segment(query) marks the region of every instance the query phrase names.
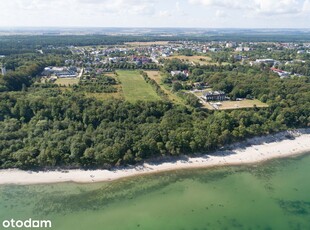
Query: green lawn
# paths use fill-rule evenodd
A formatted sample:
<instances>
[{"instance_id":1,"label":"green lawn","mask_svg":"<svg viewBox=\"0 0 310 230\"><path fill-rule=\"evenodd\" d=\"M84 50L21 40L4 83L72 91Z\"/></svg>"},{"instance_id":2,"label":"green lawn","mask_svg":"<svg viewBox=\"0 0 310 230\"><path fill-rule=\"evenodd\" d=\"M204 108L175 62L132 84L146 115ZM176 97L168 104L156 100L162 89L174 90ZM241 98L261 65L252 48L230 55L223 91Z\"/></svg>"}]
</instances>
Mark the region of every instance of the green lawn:
<instances>
[{"instance_id":1,"label":"green lawn","mask_svg":"<svg viewBox=\"0 0 310 230\"><path fill-rule=\"evenodd\" d=\"M139 100L150 101L154 101L161 100L161 99L156 93L151 86L151 85L147 84L143 78L139 73L138 71L128 71L120 70L118 71L117 72L119 81L121 82L124 95L126 100L130 102L135 102Z\"/></svg>"}]
</instances>

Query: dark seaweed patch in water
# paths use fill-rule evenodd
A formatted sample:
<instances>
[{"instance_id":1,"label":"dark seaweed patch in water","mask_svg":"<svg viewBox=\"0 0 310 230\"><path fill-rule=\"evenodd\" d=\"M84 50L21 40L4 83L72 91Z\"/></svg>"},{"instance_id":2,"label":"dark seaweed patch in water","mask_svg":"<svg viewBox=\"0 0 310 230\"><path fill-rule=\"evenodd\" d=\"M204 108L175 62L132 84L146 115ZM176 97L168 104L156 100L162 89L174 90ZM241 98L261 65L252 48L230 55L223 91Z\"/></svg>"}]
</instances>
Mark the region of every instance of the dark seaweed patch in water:
<instances>
[{"instance_id":1,"label":"dark seaweed patch in water","mask_svg":"<svg viewBox=\"0 0 310 230\"><path fill-rule=\"evenodd\" d=\"M289 214L300 215L309 215L310 213L310 202L300 201L291 201L279 200L278 202L280 207L286 212L291 213Z\"/></svg>"},{"instance_id":2,"label":"dark seaweed patch in water","mask_svg":"<svg viewBox=\"0 0 310 230\"><path fill-rule=\"evenodd\" d=\"M249 166L248 168L248 172L250 173L258 179L261 180L265 181L269 181L274 175L274 174L283 171L281 170L286 170L287 167L290 167L290 165L296 163L296 161L299 161L303 156L299 156L301 157L292 158L278 159L274 159L266 163L258 164L260 165Z\"/></svg>"},{"instance_id":3,"label":"dark seaweed patch in water","mask_svg":"<svg viewBox=\"0 0 310 230\"><path fill-rule=\"evenodd\" d=\"M115 201L119 201L125 199L133 199L133 198L165 187L172 183L179 181L181 179L174 172L169 175L161 176L153 176L132 178L130 179L103 184L101 188L90 191L86 191L80 190L80 193L76 194L52 194L47 197L41 197L35 204L34 212L44 214L56 213L61 214L71 212L102 209Z\"/></svg>"},{"instance_id":4,"label":"dark seaweed patch in water","mask_svg":"<svg viewBox=\"0 0 310 230\"><path fill-rule=\"evenodd\" d=\"M221 169L210 170L210 168L207 173L205 170L190 170L180 171L161 173L162 174L144 176L121 180L102 184L102 186L98 189L90 191L86 191L82 189L79 189L77 194L73 194L51 193L47 196L41 196L35 203L34 213L39 214L47 215L51 213L66 213L79 211L103 209L113 202L116 201L132 199L139 196L161 189L173 183L180 182L187 179L196 180L200 182L207 183L211 181L216 181L224 178L236 172L235 170Z\"/></svg>"},{"instance_id":5,"label":"dark seaweed patch in water","mask_svg":"<svg viewBox=\"0 0 310 230\"><path fill-rule=\"evenodd\" d=\"M233 168L235 167L226 167L228 168L220 169L210 169L206 170L192 171L190 175L190 178L197 181L201 183L208 183L218 181L223 179L227 177L236 173L236 169Z\"/></svg>"},{"instance_id":6,"label":"dark seaweed patch in water","mask_svg":"<svg viewBox=\"0 0 310 230\"><path fill-rule=\"evenodd\" d=\"M7 186L2 186L0 191L1 201L1 205L0 207L4 207L6 210L18 208L16 207L26 207L30 205L32 205L32 201L27 199L24 199L25 195L27 197L33 197L32 191L27 186L9 185L5 185Z\"/></svg>"},{"instance_id":7,"label":"dark seaweed patch in water","mask_svg":"<svg viewBox=\"0 0 310 230\"><path fill-rule=\"evenodd\" d=\"M254 166L249 167L248 170L249 173L258 179L264 181L269 181L273 176L279 169L278 164L276 164L276 162L271 163L273 164L263 165L259 165L258 167Z\"/></svg>"}]
</instances>

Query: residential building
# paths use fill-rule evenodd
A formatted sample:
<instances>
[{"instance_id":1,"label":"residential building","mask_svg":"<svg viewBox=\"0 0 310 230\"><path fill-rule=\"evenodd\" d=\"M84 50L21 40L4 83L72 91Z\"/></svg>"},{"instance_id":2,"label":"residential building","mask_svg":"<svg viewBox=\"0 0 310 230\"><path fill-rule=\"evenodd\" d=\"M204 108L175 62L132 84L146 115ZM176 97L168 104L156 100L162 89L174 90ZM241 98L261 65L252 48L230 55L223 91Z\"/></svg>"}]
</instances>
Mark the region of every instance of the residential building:
<instances>
[{"instance_id":1,"label":"residential building","mask_svg":"<svg viewBox=\"0 0 310 230\"><path fill-rule=\"evenodd\" d=\"M206 101L224 101L226 99L226 95L225 92L221 91L211 91L206 93L205 93L203 97Z\"/></svg>"}]
</instances>

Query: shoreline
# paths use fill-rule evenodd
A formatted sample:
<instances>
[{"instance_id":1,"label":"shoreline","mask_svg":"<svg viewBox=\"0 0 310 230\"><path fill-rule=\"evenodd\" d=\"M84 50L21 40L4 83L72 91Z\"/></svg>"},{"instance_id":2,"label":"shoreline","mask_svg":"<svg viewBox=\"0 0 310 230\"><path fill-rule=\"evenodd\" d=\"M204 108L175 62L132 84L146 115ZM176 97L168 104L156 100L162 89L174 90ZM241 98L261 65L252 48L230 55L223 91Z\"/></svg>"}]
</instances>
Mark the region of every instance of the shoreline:
<instances>
[{"instance_id":1,"label":"shoreline","mask_svg":"<svg viewBox=\"0 0 310 230\"><path fill-rule=\"evenodd\" d=\"M46 184L70 182L79 183L90 183L110 181L116 180L124 178L142 175L178 170L201 168L207 168L221 166L241 165L258 163L277 158L293 157L303 154L310 153L310 128L306 129L300 129L293 131L288 131L266 136L252 138L245 141L227 146L225 150L221 150L208 154L190 157L184 156L175 158L168 161L162 161L157 163L153 162L146 163L133 167L128 167L111 170L82 170L78 169L74 170L50 171L25 171L17 169L8 169L0 170L0 185L11 184L23 185L40 184Z\"/></svg>"}]
</instances>

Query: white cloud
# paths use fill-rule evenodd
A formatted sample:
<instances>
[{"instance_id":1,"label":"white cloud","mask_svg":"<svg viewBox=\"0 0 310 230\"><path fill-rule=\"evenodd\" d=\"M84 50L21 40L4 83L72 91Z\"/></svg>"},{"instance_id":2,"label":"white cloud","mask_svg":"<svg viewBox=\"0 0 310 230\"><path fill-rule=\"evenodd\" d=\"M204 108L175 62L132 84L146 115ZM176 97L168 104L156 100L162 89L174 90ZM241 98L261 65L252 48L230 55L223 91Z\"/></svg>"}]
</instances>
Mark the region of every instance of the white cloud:
<instances>
[{"instance_id":1,"label":"white cloud","mask_svg":"<svg viewBox=\"0 0 310 230\"><path fill-rule=\"evenodd\" d=\"M139 0L1 0L2 9L6 7L6 6L10 6L10 8L15 8L15 10L33 10L31 11L40 10L45 10L47 11L55 9L59 11L67 11L71 9L78 9L81 11L90 10L94 13L101 12L117 14L127 13L128 14L138 14L145 15L154 14L154 5L155 1Z\"/></svg>"},{"instance_id":2,"label":"white cloud","mask_svg":"<svg viewBox=\"0 0 310 230\"><path fill-rule=\"evenodd\" d=\"M217 16L215 17L222 18L227 16L226 12L225 12L221 10L217 10L215 14Z\"/></svg>"},{"instance_id":3,"label":"white cloud","mask_svg":"<svg viewBox=\"0 0 310 230\"><path fill-rule=\"evenodd\" d=\"M235 1L227 0L187 0L192 4L200 4L204 5L208 7L217 7L231 9L237 9L250 10L251 12L255 12L259 14L269 15L280 14L289 14L298 13L302 12L306 2L309 2L309 0L252 0L254 1L242 0Z\"/></svg>"},{"instance_id":4,"label":"white cloud","mask_svg":"<svg viewBox=\"0 0 310 230\"><path fill-rule=\"evenodd\" d=\"M304 3L302 11L304 13L310 13L310 0L306 0Z\"/></svg>"},{"instance_id":5,"label":"white cloud","mask_svg":"<svg viewBox=\"0 0 310 230\"><path fill-rule=\"evenodd\" d=\"M270 15L275 14L294 14L302 12L303 6L304 1L296 0L255 0L254 2L256 6L256 11L257 13Z\"/></svg>"},{"instance_id":6,"label":"white cloud","mask_svg":"<svg viewBox=\"0 0 310 230\"><path fill-rule=\"evenodd\" d=\"M21 0L15 0L7 1L9 0L4 0L4 4L8 3L9 7L12 3L16 9L23 10L36 10L51 9L58 8L70 5L72 4L74 0L65 1L57 0L41 1L43 0L27 0L29 1Z\"/></svg>"},{"instance_id":7,"label":"white cloud","mask_svg":"<svg viewBox=\"0 0 310 230\"><path fill-rule=\"evenodd\" d=\"M207 6L212 6L228 8L241 9L254 7L251 1L245 0L231 1L233 0L189 0L189 3L194 4L201 4Z\"/></svg>"},{"instance_id":8,"label":"white cloud","mask_svg":"<svg viewBox=\"0 0 310 230\"><path fill-rule=\"evenodd\" d=\"M139 0L75 0L82 5L86 5L90 8L91 8L95 11L99 9L102 10L106 11L106 13L116 13L121 14L125 13L130 14L136 14L147 15L154 14L155 12L155 6L154 8L155 1Z\"/></svg>"},{"instance_id":9,"label":"white cloud","mask_svg":"<svg viewBox=\"0 0 310 230\"><path fill-rule=\"evenodd\" d=\"M160 11L159 14L160 17L171 17L172 15L169 11L165 10L164 11Z\"/></svg>"},{"instance_id":10,"label":"white cloud","mask_svg":"<svg viewBox=\"0 0 310 230\"><path fill-rule=\"evenodd\" d=\"M175 6L176 4L176 9L179 13L181 11L180 2L176 2Z\"/></svg>"}]
</instances>

